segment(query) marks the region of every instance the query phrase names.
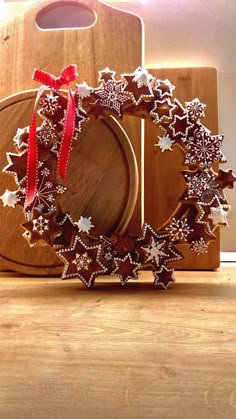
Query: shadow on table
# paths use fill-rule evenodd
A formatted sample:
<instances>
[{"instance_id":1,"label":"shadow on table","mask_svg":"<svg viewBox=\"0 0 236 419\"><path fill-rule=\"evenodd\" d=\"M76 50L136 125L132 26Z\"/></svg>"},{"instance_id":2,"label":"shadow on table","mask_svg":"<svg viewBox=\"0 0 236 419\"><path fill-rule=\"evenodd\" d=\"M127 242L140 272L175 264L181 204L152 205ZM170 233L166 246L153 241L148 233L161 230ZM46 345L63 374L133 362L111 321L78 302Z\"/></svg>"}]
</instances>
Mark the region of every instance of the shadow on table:
<instances>
[{"instance_id":1,"label":"shadow on table","mask_svg":"<svg viewBox=\"0 0 236 419\"><path fill-rule=\"evenodd\" d=\"M80 299L80 301L99 299L102 296L103 301L116 302L119 295L119 300L123 299L130 301L137 299L144 299L148 303L148 298L165 299L186 299L184 298L193 299L197 297L221 299L225 297L235 299L236 289L235 281L233 281L227 276L223 279L216 278L212 277L208 280L196 279L179 279L166 290L154 286L152 274L150 276L136 280L131 280L124 286L121 285L118 279L110 276L97 278L94 287L90 288L86 288L78 279L64 280L57 277L28 277L24 275L12 273L1 274L1 284L4 285L2 290L3 294L11 292L16 298L38 298L45 297L48 304L50 299L63 299L71 297ZM5 285L4 277L8 278Z\"/></svg>"}]
</instances>

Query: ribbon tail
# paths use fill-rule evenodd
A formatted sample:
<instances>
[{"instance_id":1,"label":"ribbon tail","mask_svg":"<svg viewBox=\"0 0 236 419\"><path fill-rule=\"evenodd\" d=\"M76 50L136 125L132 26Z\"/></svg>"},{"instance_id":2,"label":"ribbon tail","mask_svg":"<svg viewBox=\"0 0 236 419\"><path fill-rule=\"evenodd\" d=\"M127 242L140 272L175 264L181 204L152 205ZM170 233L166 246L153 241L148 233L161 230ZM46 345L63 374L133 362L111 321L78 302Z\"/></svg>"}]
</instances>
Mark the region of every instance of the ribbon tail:
<instances>
[{"instance_id":1,"label":"ribbon tail","mask_svg":"<svg viewBox=\"0 0 236 419\"><path fill-rule=\"evenodd\" d=\"M74 97L72 91L70 87L68 87L68 100L67 105L65 122L63 131L62 140L60 148L58 164L58 172L61 178L65 181L66 179L69 160L74 131L75 129L75 117L76 107Z\"/></svg>"},{"instance_id":2,"label":"ribbon tail","mask_svg":"<svg viewBox=\"0 0 236 419\"><path fill-rule=\"evenodd\" d=\"M38 156L37 148L36 131L36 112L34 108L34 110L31 123L29 133L28 143L27 160L27 176L26 193L26 197L24 205L25 209L32 203L35 197L37 190L37 178Z\"/></svg>"}]
</instances>

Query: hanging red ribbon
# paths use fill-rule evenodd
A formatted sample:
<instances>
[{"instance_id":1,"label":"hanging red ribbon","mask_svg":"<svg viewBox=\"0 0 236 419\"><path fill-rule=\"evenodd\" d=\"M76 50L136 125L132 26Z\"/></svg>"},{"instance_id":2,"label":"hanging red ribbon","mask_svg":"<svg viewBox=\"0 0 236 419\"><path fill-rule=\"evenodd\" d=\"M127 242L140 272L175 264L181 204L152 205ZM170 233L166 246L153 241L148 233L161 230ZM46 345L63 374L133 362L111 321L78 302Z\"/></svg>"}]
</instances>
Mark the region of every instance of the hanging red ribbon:
<instances>
[{"instance_id":1,"label":"hanging red ribbon","mask_svg":"<svg viewBox=\"0 0 236 419\"><path fill-rule=\"evenodd\" d=\"M40 88L36 98L29 134L27 160L27 182L25 203L24 207L27 208L33 201L37 192L38 170L38 158L37 147L36 130L37 132L36 123L36 106L40 96L47 87L59 90L63 85L67 85L68 91L68 97L65 121L59 155L58 166L58 172L61 177L66 180L67 171L75 125L75 113L76 107L73 93L70 87L70 82L74 81L78 78L77 67L76 65L69 65L62 70L58 78L53 75L37 69L34 72L33 79L42 83L43 88L40 92Z\"/></svg>"},{"instance_id":2,"label":"hanging red ribbon","mask_svg":"<svg viewBox=\"0 0 236 419\"><path fill-rule=\"evenodd\" d=\"M64 181L66 180L67 172L72 142L75 125L75 117L76 107L74 97L71 89L68 85L68 97L66 113L65 121L63 131L62 141L60 147L58 163L58 172L61 177Z\"/></svg>"},{"instance_id":3,"label":"hanging red ribbon","mask_svg":"<svg viewBox=\"0 0 236 419\"><path fill-rule=\"evenodd\" d=\"M33 202L35 196L37 191L37 177L38 155L37 151L36 130L36 114L35 110L34 110L30 127L29 134L28 142L27 163L27 180L26 193L26 197L24 205L25 209Z\"/></svg>"}]
</instances>

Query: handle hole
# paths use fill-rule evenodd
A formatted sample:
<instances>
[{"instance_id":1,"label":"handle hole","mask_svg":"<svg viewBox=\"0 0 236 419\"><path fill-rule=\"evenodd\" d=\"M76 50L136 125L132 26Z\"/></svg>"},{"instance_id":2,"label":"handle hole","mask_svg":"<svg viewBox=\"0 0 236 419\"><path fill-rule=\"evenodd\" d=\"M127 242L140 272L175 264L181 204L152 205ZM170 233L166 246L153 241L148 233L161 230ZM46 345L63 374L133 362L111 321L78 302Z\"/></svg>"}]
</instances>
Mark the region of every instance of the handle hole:
<instances>
[{"instance_id":1,"label":"handle hole","mask_svg":"<svg viewBox=\"0 0 236 419\"><path fill-rule=\"evenodd\" d=\"M38 12L35 19L36 24L39 29L44 30L70 29L75 28L77 29L82 28L87 28L93 26L96 22L96 14L91 10L87 7L77 2L73 1L58 1L47 6Z\"/></svg>"}]
</instances>

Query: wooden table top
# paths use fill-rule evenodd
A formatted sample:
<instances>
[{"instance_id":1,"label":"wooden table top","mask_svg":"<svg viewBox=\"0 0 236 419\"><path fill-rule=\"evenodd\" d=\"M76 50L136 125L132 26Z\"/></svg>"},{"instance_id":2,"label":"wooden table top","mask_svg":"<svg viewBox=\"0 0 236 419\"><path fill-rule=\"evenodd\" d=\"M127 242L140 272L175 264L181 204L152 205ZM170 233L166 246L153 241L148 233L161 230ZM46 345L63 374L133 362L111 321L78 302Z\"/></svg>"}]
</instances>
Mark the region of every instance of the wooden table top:
<instances>
[{"instance_id":1,"label":"wooden table top","mask_svg":"<svg viewBox=\"0 0 236 419\"><path fill-rule=\"evenodd\" d=\"M59 278L43 278L21 277L17 274L0 273L0 418L5 419L197 419L236 419L236 264L225 264L216 272L176 272L176 285L167 291L156 291L151 284L152 275L148 272L140 274L140 281L129 283L124 288L116 281L101 279L93 290L86 290L78 280L63 281Z\"/></svg>"}]
</instances>

